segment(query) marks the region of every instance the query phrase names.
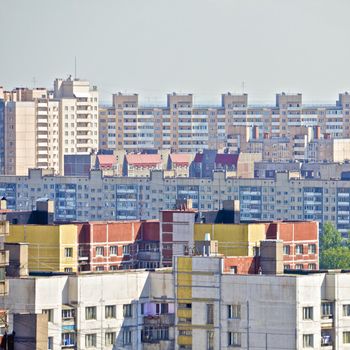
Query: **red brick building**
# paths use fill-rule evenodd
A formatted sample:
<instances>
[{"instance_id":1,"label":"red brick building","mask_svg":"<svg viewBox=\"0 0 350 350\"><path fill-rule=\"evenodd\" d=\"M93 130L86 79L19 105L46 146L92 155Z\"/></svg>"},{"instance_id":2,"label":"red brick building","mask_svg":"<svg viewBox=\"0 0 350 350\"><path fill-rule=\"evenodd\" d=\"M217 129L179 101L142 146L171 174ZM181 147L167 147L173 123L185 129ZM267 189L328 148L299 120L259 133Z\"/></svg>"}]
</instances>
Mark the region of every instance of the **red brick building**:
<instances>
[{"instance_id":1,"label":"red brick building","mask_svg":"<svg viewBox=\"0 0 350 350\"><path fill-rule=\"evenodd\" d=\"M92 222L78 223L79 264L81 271L102 271L135 268L154 268L159 266L159 221L129 221L127 222Z\"/></svg>"},{"instance_id":2,"label":"red brick building","mask_svg":"<svg viewBox=\"0 0 350 350\"><path fill-rule=\"evenodd\" d=\"M294 269L315 270L319 269L319 251L318 222L274 222L266 224L266 239L274 239L283 240L283 251L284 269Z\"/></svg>"}]
</instances>

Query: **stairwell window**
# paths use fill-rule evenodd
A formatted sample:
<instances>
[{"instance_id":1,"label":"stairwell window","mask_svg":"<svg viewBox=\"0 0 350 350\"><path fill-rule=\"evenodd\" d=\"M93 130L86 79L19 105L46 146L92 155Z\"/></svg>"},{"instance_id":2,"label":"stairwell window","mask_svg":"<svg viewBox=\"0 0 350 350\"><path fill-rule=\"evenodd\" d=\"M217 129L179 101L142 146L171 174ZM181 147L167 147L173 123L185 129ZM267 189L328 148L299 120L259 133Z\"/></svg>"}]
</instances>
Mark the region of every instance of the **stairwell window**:
<instances>
[{"instance_id":1,"label":"stairwell window","mask_svg":"<svg viewBox=\"0 0 350 350\"><path fill-rule=\"evenodd\" d=\"M214 305L212 304L207 304L207 324L214 324Z\"/></svg>"}]
</instances>

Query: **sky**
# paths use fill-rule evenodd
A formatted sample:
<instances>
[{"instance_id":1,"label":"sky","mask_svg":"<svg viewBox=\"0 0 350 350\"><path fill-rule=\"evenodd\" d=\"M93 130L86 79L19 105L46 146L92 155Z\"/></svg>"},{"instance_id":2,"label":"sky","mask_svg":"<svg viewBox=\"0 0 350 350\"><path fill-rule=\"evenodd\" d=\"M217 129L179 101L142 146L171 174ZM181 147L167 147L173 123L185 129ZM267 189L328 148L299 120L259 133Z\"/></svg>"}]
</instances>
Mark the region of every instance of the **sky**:
<instances>
[{"instance_id":1,"label":"sky","mask_svg":"<svg viewBox=\"0 0 350 350\"><path fill-rule=\"evenodd\" d=\"M234 93L248 92L249 103L274 103L276 92L302 92L304 103L335 103L338 93L350 90L350 22L348 18L350 11L350 0L115 0L0 0L0 26L2 37L0 48L0 86L10 89L19 86L40 86L52 88L54 78L59 77L66 78L70 74L74 75L74 62L77 57L77 78L88 80L99 89L102 102L111 102L111 94L116 92L139 93L141 101L145 103L165 104L168 92L193 93L196 104L220 104L220 94L230 91Z\"/></svg>"}]
</instances>

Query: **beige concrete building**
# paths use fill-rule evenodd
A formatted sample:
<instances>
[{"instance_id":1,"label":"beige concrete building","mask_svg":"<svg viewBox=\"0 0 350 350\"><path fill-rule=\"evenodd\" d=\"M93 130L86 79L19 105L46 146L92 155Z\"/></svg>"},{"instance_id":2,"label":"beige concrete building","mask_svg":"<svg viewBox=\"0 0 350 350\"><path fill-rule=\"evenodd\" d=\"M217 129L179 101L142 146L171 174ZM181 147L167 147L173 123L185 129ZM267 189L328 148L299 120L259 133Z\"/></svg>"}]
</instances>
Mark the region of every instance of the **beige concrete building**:
<instances>
[{"instance_id":1,"label":"beige concrete building","mask_svg":"<svg viewBox=\"0 0 350 350\"><path fill-rule=\"evenodd\" d=\"M104 149L124 149L128 151L139 151L145 149L170 149L175 152L194 152L205 149L228 149L233 152L245 149L249 140L261 140L267 135L272 146L277 143L280 148L282 143L275 140L287 140L285 148L291 147L296 159L305 159L305 136L309 133L308 129L319 126L320 135L328 135L332 138L350 138L350 96L347 92L339 94L339 98L335 105L303 105L301 94L276 94L276 105L249 106L247 94L235 95L228 93L222 95L221 106L199 106L194 104L192 94L180 95L175 93L167 95L167 104L163 106L139 106L138 95L125 95L118 93L113 96L113 106L104 108L100 115L100 137L102 141L99 146ZM264 153L277 153L281 151L273 149Z\"/></svg>"},{"instance_id":2,"label":"beige concrete building","mask_svg":"<svg viewBox=\"0 0 350 350\"><path fill-rule=\"evenodd\" d=\"M4 126L5 152L4 151L5 165L4 170L5 174L22 175L27 174L29 168L53 168L54 172L63 174L64 164L64 154L89 154L98 148L98 93L96 88L90 86L89 82L69 78L66 80L56 79L54 86L54 93L42 88L30 89L16 89L10 92L3 93L5 102Z\"/></svg>"}]
</instances>

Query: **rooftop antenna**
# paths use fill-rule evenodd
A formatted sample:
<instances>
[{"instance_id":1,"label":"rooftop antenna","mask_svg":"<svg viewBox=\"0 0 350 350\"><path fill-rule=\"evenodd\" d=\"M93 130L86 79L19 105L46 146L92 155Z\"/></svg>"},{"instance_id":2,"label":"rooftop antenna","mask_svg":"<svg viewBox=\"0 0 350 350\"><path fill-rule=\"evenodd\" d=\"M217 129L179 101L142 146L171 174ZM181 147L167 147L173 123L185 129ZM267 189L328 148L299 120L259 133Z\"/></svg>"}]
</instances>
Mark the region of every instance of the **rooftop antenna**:
<instances>
[{"instance_id":1,"label":"rooftop antenna","mask_svg":"<svg viewBox=\"0 0 350 350\"><path fill-rule=\"evenodd\" d=\"M241 85L242 87L242 94L244 94L245 88L245 83L243 80Z\"/></svg>"},{"instance_id":2,"label":"rooftop antenna","mask_svg":"<svg viewBox=\"0 0 350 350\"><path fill-rule=\"evenodd\" d=\"M36 86L36 79L34 76L32 79L33 84L33 88L37 87Z\"/></svg>"},{"instance_id":3,"label":"rooftop antenna","mask_svg":"<svg viewBox=\"0 0 350 350\"><path fill-rule=\"evenodd\" d=\"M75 55L74 73L74 80L76 80L77 76L77 58Z\"/></svg>"}]
</instances>

